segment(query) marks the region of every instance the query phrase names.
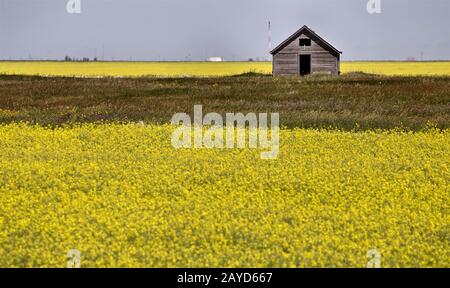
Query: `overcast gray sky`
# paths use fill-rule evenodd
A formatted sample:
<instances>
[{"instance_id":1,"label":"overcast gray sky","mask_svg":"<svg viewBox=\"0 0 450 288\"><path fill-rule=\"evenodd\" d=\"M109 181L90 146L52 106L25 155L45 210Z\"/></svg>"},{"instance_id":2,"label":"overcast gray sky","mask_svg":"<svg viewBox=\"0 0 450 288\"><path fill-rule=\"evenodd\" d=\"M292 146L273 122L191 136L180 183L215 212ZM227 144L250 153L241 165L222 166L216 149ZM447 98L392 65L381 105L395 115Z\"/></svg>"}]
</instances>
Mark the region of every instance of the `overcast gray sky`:
<instances>
[{"instance_id":1,"label":"overcast gray sky","mask_svg":"<svg viewBox=\"0 0 450 288\"><path fill-rule=\"evenodd\" d=\"M274 46L306 24L342 51L344 60L403 60L410 56L420 59L422 53L425 60L450 59L450 0L381 0L382 14L369 14L366 9L367 0L81 0L81 14L69 14L66 10L67 0L0 0L0 59L63 59L65 55L113 60L202 60L211 56L220 56L228 60L239 60L258 57L268 57L268 41L267 22L271 20Z\"/></svg>"}]
</instances>

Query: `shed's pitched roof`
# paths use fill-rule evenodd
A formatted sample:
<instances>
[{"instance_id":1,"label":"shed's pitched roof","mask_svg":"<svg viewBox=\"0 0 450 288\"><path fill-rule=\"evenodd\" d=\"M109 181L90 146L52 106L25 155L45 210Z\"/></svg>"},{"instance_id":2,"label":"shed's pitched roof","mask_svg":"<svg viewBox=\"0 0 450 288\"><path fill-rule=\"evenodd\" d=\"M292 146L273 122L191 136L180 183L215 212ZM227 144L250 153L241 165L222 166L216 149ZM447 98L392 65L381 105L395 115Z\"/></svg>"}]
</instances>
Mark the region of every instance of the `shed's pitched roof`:
<instances>
[{"instance_id":1,"label":"shed's pitched roof","mask_svg":"<svg viewBox=\"0 0 450 288\"><path fill-rule=\"evenodd\" d=\"M342 54L342 52L337 49L317 34L311 29L307 26L305 25L297 31L270 52L272 55L277 53L298 37L305 32L307 32L320 43L317 44L322 44L325 48L331 52L337 53L338 54Z\"/></svg>"}]
</instances>

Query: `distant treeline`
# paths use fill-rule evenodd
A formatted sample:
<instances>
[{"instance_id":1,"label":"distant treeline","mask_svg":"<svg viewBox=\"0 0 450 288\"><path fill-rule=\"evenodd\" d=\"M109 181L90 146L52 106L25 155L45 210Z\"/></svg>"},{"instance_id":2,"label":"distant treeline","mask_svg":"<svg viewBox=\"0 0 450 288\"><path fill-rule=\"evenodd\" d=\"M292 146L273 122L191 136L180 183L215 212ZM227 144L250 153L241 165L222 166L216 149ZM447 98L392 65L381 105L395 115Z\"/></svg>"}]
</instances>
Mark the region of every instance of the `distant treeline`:
<instances>
[{"instance_id":1,"label":"distant treeline","mask_svg":"<svg viewBox=\"0 0 450 288\"><path fill-rule=\"evenodd\" d=\"M91 60L90 58L86 57L84 57L80 59L74 58L68 57L70 56L65 56L64 61L69 62L91 62L89 61L97 62L99 58L95 57Z\"/></svg>"}]
</instances>

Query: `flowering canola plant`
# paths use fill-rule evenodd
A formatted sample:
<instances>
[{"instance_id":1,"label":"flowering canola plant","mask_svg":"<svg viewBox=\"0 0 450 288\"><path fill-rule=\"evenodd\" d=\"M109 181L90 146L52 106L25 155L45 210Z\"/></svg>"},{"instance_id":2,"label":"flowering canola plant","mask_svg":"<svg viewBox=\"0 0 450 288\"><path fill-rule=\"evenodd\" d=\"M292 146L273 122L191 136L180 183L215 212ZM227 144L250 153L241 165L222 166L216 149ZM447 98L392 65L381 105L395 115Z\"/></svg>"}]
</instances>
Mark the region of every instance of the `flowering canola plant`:
<instances>
[{"instance_id":1,"label":"flowering canola plant","mask_svg":"<svg viewBox=\"0 0 450 288\"><path fill-rule=\"evenodd\" d=\"M272 62L222 62L218 63L208 62L60 62L38 61L0 61L0 74L13 75L69 76L84 77L134 77L149 76L172 77L186 77L193 76L198 77L225 76L236 75L251 72L270 74L272 73ZM423 75L432 76L446 76L450 75L450 62L374 62L369 61L367 62L342 62L340 66L342 73L359 72L384 75L411 76Z\"/></svg>"},{"instance_id":2,"label":"flowering canola plant","mask_svg":"<svg viewBox=\"0 0 450 288\"><path fill-rule=\"evenodd\" d=\"M376 249L381 253L381 267L450 267L450 201L450 145L450 131L431 130L422 132L370 131L360 133L329 130L282 129L280 153L276 160L261 160L259 151L251 149L173 149L170 140L174 127L164 125L110 124L88 124L51 128L18 123L0 125L0 267L66 267L68 250L75 249L81 251L81 267L366 267L368 250Z\"/></svg>"}]
</instances>

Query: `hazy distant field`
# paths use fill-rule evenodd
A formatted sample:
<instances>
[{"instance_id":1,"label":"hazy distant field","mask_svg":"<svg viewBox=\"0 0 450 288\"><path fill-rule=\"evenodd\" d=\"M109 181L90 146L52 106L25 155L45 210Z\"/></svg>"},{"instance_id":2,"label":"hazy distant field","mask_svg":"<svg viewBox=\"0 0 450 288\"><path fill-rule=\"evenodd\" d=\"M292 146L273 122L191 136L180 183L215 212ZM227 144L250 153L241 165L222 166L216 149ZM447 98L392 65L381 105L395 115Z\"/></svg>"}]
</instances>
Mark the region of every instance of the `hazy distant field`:
<instances>
[{"instance_id":1,"label":"hazy distant field","mask_svg":"<svg viewBox=\"0 0 450 288\"><path fill-rule=\"evenodd\" d=\"M227 76L251 72L267 74L271 74L271 63L263 62L225 62L221 63L205 62L106 62L92 62L88 63L84 62L0 62L0 74L19 75L69 76L115 76L113 77L124 76L132 77L141 76L172 76L177 77L200 76Z\"/></svg>"},{"instance_id":2,"label":"hazy distant field","mask_svg":"<svg viewBox=\"0 0 450 288\"><path fill-rule=\"evenodd\" d=\"M176 77L199 76L227 76L241 74L248 72L255 72L265 74L271 74L272 70L272 62L226 62L220 63L198 62L94 62L87 63L83 62L24 62L0 62L0 74L15 75L71 76L87 77L106 76L111 76L115 77L124 76L172 76ZM450 75L450 62L344 62L340 65L342 73L357 72L385 75Z\"/></svg>"},{"instance_id":3,"label":"hazy distant field","mask_svg":"<svg viewBox=\"0 0 450 288\"><path fill-rule=\"evenodd\" d=\"M417 76L422 75L426 76L439 75L450 75L450 61L448 62L346 62L342 63L341 68L341 72L345 73L352 72L361 72L373 74L387 75L410 76Z\"/></svg>"}]
</instances>

